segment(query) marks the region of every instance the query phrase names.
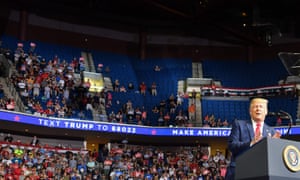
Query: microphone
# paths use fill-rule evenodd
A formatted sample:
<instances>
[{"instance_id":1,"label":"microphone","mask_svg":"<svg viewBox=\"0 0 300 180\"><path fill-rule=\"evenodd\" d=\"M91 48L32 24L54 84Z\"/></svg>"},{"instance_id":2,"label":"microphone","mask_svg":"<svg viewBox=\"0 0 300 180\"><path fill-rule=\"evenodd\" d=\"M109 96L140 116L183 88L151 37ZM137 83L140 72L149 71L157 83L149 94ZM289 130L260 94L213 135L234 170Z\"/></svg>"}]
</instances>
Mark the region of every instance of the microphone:
<instances>
[{"instance_id":1,"label":"microphone","mask_svg":"<svg viewBox=\"0 0 300 180\"><path fill-rule=\"evenodd\" d=\"M291 119L290 115L286 112L282 110L278 111L280 112L268 112L267 116L273 116L280 117L282 119L289 119L290 120Z\"/></svg>"},{"instance_id":2,"label":"microphone","mask_svg":"<svg viewBox=\"0 0 300 180\"><path fill-rule=\"evenodd\" d=\"M268 112L268 114L266 115L271 116L281 116L283 114L280 112Z\"/></svg>"}]
</instances>

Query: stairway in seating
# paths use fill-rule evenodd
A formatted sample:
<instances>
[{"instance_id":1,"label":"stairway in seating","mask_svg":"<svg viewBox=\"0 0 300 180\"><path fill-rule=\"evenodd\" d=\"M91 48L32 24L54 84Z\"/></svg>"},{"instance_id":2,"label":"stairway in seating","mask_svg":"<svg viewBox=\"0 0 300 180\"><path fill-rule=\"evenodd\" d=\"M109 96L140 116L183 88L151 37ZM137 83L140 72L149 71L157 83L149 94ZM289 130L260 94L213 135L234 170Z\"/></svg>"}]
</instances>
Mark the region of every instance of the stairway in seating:
<instances>
[{"instance_id":1,"label":"stairway in seating","mask_svg":"<svg viewBox=\"0 0 300 180\"><path fill-rule=\"evenodd\" d=\"M14 99L15 103L15 111L20 112L25 112L25 108L23 103L19 95L14 86L9 80L8 78L0 77L0 83L4 92L4 94L6 97Z\"/></svg>"},{"instance_id":2,"label":"stairway in seating","mask_svg":"<svg viewBox=\"0 0 300 180\"><path fill-rule=\"evenodd\" d=\"M85 66L85 71L90 72L96 72L94 64L93 58L91 53L82 51L81 53L81 57L83 57Z\"/></svg>"},{"instance_id":3,"label":"stairway in seating","mask_svg":"<svg viewBox=\"0 0 300 180\"><path fill-rule=\"evenodd\" d=\"M195 118L196 116L196 120L197 121L193 122L193 125L197 127L202 126L203 126L202 115L202 111L201 98L201 94L199 94L198 96L197 94L196 103L196 113ZM192 72L193 70L192 74L193 78L203 78L203 76L202 63L192 63ZM190 101L189 104L191 103Z\"/></svg>"},{"instance_id":4,"label":"stairway in seating","mask_svg":"<svg viewBox=\"0 0 300 180\"><path fill-rule=\"evenodd\" d=\"M95 67L92 53L86 52L81 52L81 55L84 59L85 67L85 71L90 72L96 73L96 69ZM106 111L105 107L97 110L94 108L92 112L93 114L93 119L94 121L98 121L101 120L106 119ZM110 77L105 77L103 78L104 84L104 88L105 86L106 90L113 91L112 84Z\"/></svg>"},{"instance_id":5,"label":"stairway in seating","mask_svg":"<svg viewBox=\"0 0 300 180\"><path fill-rule=\"evenodd\" d=\"M203 77L202 64L203 63L197 63L199 62L195 63L192 63L192 74L193 78L202 78Z\"/></svg>"}]
</instances>

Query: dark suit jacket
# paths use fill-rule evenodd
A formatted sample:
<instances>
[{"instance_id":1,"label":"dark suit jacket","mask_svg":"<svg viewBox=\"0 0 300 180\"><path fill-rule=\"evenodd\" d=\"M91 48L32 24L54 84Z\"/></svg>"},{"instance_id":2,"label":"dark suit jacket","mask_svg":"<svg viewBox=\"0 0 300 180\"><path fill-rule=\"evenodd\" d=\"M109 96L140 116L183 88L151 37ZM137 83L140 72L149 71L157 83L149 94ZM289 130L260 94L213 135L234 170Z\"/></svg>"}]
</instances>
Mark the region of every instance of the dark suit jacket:
<instances>
[{"instance_id":1,"label":"dark suit jacket","mask_svg":"<svg viewBox=\"0 0 300 180\"><path fill-rule=\"evenodd\" d=\"M37 138L36 140L32 139L30 144L35 146L39 145L39 140Z\"/></svg>"},{"instance_id":2,"label":"dark suit jacket","mask_svg":"<svg viewBox=\"0 0 300 180\"><path fill-rule=\"evenodd\" d=\"M252 122L251 120L235 120L232 125L231 133L228 140L228 147L232 154L230 166L236 167L235 166L235 158L243 153L250 148L250 144L252 140L254 137L254 132ZM262 136L265 137L269 136L273 136L275 134L275 130L271 127L264 123Z\"/></svg>"}]
</instances>

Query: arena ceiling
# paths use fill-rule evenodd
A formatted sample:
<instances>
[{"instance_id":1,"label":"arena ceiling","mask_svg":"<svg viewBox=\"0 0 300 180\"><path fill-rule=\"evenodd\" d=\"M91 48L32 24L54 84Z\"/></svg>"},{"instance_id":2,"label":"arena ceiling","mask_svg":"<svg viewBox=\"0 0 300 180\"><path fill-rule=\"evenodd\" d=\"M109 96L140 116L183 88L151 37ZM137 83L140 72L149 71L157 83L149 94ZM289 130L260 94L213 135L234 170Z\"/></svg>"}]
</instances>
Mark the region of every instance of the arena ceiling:
<instances>
[{"instance_id":1,"label":"arena ceiling","mask_svg":"<svg viewBox=\"0 0 300 180\"><path fill-rule=\"evenodd\" d=\"M300 20L300 13L298 9L300 1L296 0L235 0L126 0L81 0L77 1L69 0L46 0L42 1L34 0L10 0L2 3L2 7L24 10L34 13L40 16L58 19L74 23L112 28L124 31L133 32L137 32L144 31L149 33L181 36L188 37L194 37L212 40L233 45L259 46L272 45L272 43L286 42L296 38L300 37L298 32Z\"/></svg>"}]
</instances>

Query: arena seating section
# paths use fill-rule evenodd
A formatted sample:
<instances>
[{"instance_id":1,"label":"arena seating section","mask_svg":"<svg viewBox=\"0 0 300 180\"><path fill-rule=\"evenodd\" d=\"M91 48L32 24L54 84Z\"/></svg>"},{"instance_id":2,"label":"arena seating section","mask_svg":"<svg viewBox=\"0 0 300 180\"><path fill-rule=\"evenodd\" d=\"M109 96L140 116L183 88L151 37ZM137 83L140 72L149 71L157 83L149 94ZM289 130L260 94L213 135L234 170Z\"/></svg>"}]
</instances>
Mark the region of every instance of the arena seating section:
<instances>
[{"instance_id":1,"label":"arena seating section","mask_svg":"<svg viewBox=\"0 0 300 180\"><path fill-rule=\"evenodd\" d=\"M244 88L253 88L277 85L279 80L286 78L288 74L279 58L274 59L267 59L257 60L254 62L240 61L234 60L230 61L220 60L204 60L202 63L203 73L206 78L212 78L216 80L221 80L223 87Z\"/></svg>"},{"instance_id":2,"label":"arena seating section","mask_svg":"<svg viewBox=\"0 0 300 180\"><path fill-rule=\"evenodd\" d=\"M177 96L177 84L179 80L184 80L192 76L192 59L175 59L171 58L153 59L149 59L141 60L137 58L113 53L91 50L96 68L98 64L103 64L103 68L110 67L110 72L103 71L104 77L110 77L113 83L117 78L122 86L123 85L127 88L129 82L133 83L135 87L135 91L125 93L117 92L113 92L114 105L107 109L107 113L112 111L117 112L121 107L125 103L130 99L133 103L134 107L145 107L148 112L148 117L155 126L157 119L151 112L151 109L159 104L162 99L167 100L171 94ZM220 81L224 87L239 88L254 88L272 85L277 85L279 80L286 78L288 74L278 58L271 60L261 60L253 62L241 61L202 60L203 74L204 78L210 78ZM213 114L223 120L226 119L230 122L236 118L241 119L245 119L249 118L248 113L248 101L243 100L237 101L238 100L202 99L202 112L203 116ZM61 60L65 60L69 62L75 57L80 57L82 49L74 47L44 43L45 42L33 41L38 45L35 52L47 60L51 59L57 54ZM282 96L278 97L269 97L270 101L270 111L275 111L284 110L291 113L292 117L296 119L298 101L297 97L289 96ZM138 87L141 82L145 82L149 88L153 82L156 82L158 89L158 95L154 96L150 95L150 90L145 97L136 92ZM2 47L11 49L13 51L18 43L18 39L10 36L2 36ZM153 70L156 65L162 67L162 71L157 72ZM186 99L182 108L187 112L188 102ZM24 42L24 48L29 46L30 41ZM121 103L115 104L116 99Z\"/></svg>"},{"instance_id":3,"label":"arena seating section","mask_svg":"<svg viewBox=\"0 0 300 180\"><path fill-rule=\"evenodd\" d=\"M189 77L191 77L192 71L192 63L191 59L148 59L142 60L135 58L104 52L92 51L94 61L94 65L103 64L104 68L109 65L110 69L109 74L104 71L104 76L109 76L113 82L117 79L119 80L121 87L122 85L127 88L129 83L133 83L135 88L133 91L128 91L124 97L124 93L118 92L113 92L113 96L115 100L119 100L120 104L112 107L109 111L117 112L121 107L124 104L129 100L133 101L133 106L147 109L148 113L148 119L152 119L153 122L151 124L155 125L158 117L157 117L150 111L154 106L158 106L161 100L167 100L172 93L175 97L177 94L177 84L179 80L184 80ZM158 92L157 96L153 96L150 94L150 90L147 91L146 96L142 96L141 94L137 93L139 84L143 82L147 85L148 90L151 86L152 82L156 83ZM156 65L162 68L159 72L153 70ZM186 110L188 105L188 101L185 101L182 108Z\"/></svg>"}]
</instances>

